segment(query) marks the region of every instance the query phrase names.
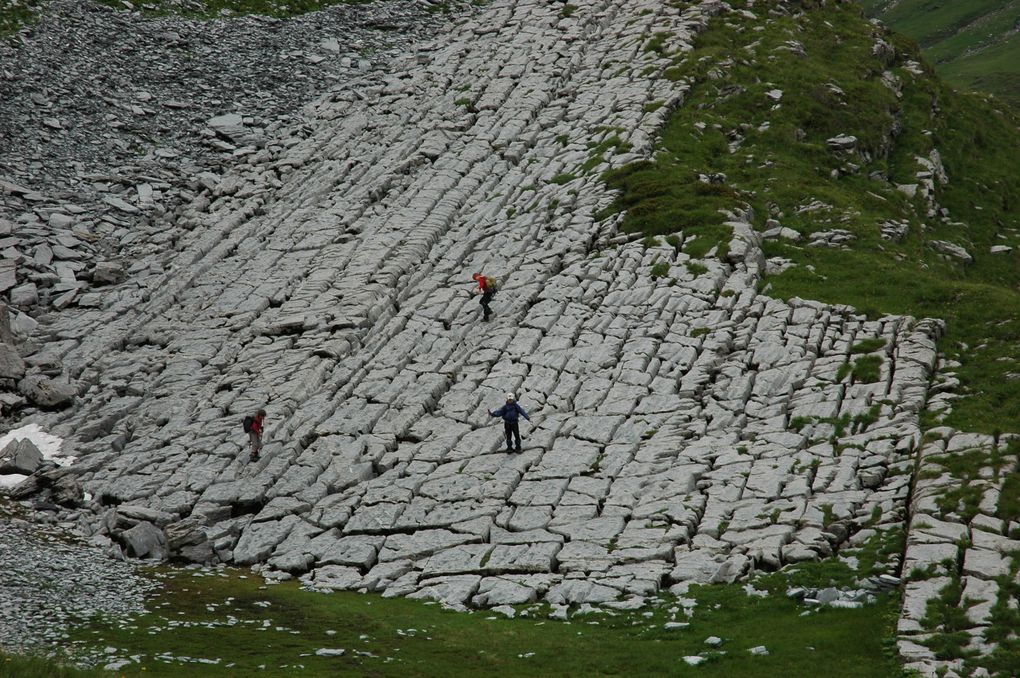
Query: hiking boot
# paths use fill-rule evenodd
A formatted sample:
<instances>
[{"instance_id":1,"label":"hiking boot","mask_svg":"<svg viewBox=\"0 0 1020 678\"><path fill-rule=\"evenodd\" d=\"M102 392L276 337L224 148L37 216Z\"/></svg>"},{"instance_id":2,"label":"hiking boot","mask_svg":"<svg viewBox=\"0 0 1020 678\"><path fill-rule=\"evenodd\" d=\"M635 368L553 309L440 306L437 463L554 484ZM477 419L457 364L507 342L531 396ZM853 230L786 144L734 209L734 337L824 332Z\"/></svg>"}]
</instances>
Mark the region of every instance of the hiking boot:
<instances>
[{"instance_id":1,"label":"hiking boot","mask_svg":"<svg viewBox=\"0 0 1020 678\"><path fill-rule=\"evenodd\" d=\"M515 449L515 450L517 453L521 453L522 452L522 448L519 446L518 445Z\"/></svg>"}]
</instances>

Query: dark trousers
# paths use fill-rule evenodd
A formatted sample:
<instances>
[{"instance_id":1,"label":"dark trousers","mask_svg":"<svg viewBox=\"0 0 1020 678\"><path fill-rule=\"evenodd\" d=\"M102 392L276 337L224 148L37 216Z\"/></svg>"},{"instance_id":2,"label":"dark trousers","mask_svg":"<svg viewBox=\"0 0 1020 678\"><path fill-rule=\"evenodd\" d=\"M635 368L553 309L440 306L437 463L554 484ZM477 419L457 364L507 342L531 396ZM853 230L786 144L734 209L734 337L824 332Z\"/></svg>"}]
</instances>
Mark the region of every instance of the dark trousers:
<instances>
[{"instance_id":1,"label":"dark trousers","mask_svg":"<svg viewBox=\"0 0 1020 678\"><path fill-rule=\"evenodd\" d=\"M494 295L495 292L487 291L482 293L480 300L480 304L483 310L483 319L487 321L491 313L491 310L489 305Z\"/></svg>"},{"instance_id":2,"label":"dark trousers","mask_svg":"<svg viewBox=\"0 0 1020 678\"><path fill-rule=\"evenodd\" d=\"M510 421L504 420L504 428L507 446L508 450L513 448L512 438L516 438L516 449L521 450L521 438L519 430L519 421Z\"/></svg>"}]
</instances>

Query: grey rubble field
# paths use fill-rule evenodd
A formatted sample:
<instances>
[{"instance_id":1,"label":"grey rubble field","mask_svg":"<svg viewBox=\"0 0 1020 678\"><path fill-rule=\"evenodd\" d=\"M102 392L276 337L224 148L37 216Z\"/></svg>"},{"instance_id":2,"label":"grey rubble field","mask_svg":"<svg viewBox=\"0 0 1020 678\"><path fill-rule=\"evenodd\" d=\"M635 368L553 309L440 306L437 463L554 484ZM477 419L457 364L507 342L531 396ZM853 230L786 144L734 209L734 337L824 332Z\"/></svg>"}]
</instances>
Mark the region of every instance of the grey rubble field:
<instances>
[{"instance_id":1,"label":"grey rubble field","mask_svg":"<svg viewBox=\"0 0 1020 678\"><path fill-rule=\"evenodd\" d=\"M925 518L947 476L925 479L911 495L921 413L937 373L939 321L898 317L869 320L852 309L799 300L787 304L758 292L766 264L748 215L730 214L733 239L726 250L696 260L684 253L684 223L670 243L638 243L593 216L612 201L597 174L650 154L658 130L672 109L683 104L686 84L658 76L672 62L646 46L656 32L665 50L684 49L725 4L709 0L682 11L654 1L605 0L570 11L538 0L499 0L457 20L435 41L417 43L382 70L352 77L286 125L267 126L259 143L243 145L250 120L217 121L219 136L236 140L223 174L195 175L178 208L150 226L164 245L132 248L124 282L96 289L41 317L27 369L67 376L78 395L69 409L30 417L74 444L76 478L94 499L64 517L115 554L255 565L270 577L300 576L310 588L366 590L441 601L454 608L525 603L636 605L663 587L736 580L750 571L823 558L911 520L906 567L940 567L960 556L969 586L991 600L1008 544L977 542L961 556L956 543L968 520L954 514ZM901 648L918 669L934 674L934 654L910 641L938 580L922 580L906 587ZM514 390L534 418L521 454L502 453L501 429L486 413ZM267 445L261 461L249 465L240 418L263 405L268 411ZM500 276L494 321L485 325L468 291L472 271ZM860 345L872 347L881 367L873 384L846 380L840 370ZM943 430L923 454L994 446L995 440ZM8 188L25 211L11 225L28 224L46 196ZM136 190L105 201L126 214L153 209ZM14 493L24 497L45 482L45 473ZM971 608L975 629L985 623L990 609Z\"/></svg>"},{"instance_id":2,"label":"grey rubble field","mask_svg":"<svg viewBox=\"0 0 1020 678\"><path fill-rule=\"evenodd\" d=\"M154 586L149 580L135 575L135 569L130 563L114 561L105 557L101 548L67 540L65 531L59 528L40 529L40 525L0 512L0 569L4 574L0 594L0 623L4 650L37 650L41 643L63 644L67 638L67 626L75 621L98 614L123 616L143 611L143 595Z\"/></svg>"}]
</instances>

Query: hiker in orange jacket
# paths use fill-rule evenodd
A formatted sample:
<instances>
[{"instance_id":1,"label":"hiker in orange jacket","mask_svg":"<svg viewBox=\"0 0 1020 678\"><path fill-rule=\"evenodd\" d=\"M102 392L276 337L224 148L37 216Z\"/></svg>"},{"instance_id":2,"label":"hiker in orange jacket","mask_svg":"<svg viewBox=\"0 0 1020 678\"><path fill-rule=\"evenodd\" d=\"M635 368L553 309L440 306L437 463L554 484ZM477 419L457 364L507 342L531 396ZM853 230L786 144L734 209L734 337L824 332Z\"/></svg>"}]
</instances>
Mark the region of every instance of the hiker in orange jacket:
<instances>
[{"instance_id":1,"label":"hiker in orange jacket","mask_svg":"<svg viewBox=\"0 0 1020 678\"><path fill-rule=\"evenodd\" d=\"M264 425L264 419L266 415L265 410L261 409L252 417L246 418L247 430L249 435L250 447L250 462L256 462L259 458L259 453L262 447L262 437Z\"/></svg>"},{"instance_id":2,"label":"hiker in orange jacket","mask_svg":"<svg viewBox=\"0 0 1020 678\"><path fill-rule=\"evenodd\" d=\"M483 312L483 321L488 321L491 314L490 303L496 291L496 282L494 278L484 276L477 272L472 275L472 279L479 285L474 292L480 295L480 302Z\"/></svg>"}]
</instances>

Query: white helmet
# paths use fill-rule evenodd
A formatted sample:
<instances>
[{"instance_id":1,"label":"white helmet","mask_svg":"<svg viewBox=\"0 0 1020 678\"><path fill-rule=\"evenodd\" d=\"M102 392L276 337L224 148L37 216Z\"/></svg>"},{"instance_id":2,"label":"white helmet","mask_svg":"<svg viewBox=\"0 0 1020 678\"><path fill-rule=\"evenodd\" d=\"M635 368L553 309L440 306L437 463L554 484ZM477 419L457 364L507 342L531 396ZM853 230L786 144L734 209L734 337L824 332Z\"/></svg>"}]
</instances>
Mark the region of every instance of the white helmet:
<instances>
[{"instance_id":1,"label":"white helmet","mask_svg":"<svg viewBox=\"0 0 1020 678\"><path fill-rule=\"evenodd\" d=\"M506 399L509 401L514 401L515 399L515 394L511 392L508 392L504 395L506 395Z\"/></svg>"}]
</instances>

